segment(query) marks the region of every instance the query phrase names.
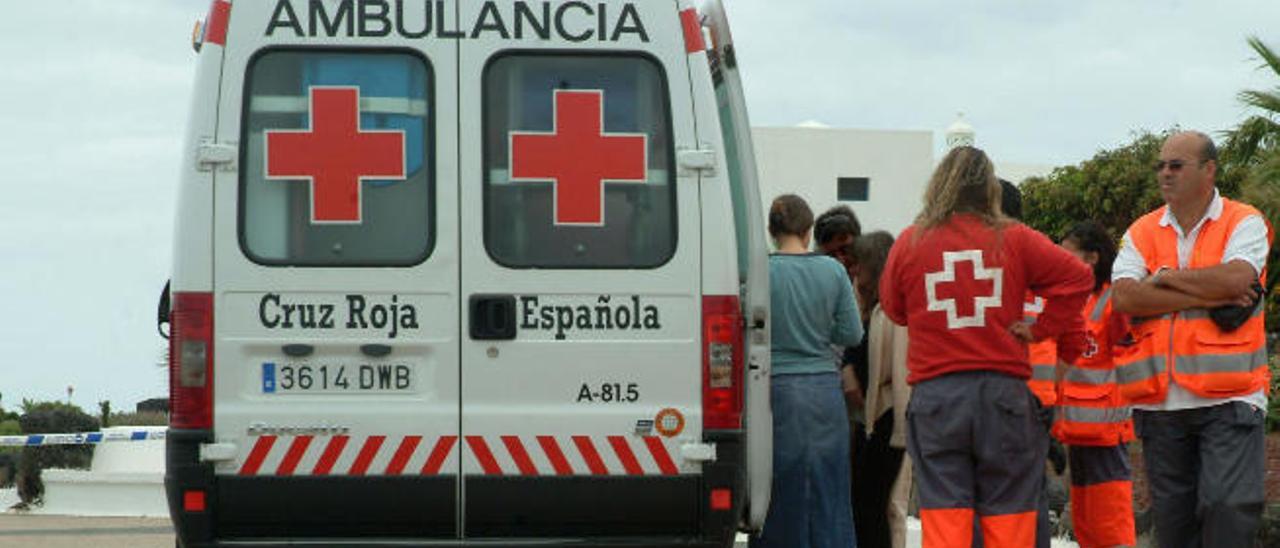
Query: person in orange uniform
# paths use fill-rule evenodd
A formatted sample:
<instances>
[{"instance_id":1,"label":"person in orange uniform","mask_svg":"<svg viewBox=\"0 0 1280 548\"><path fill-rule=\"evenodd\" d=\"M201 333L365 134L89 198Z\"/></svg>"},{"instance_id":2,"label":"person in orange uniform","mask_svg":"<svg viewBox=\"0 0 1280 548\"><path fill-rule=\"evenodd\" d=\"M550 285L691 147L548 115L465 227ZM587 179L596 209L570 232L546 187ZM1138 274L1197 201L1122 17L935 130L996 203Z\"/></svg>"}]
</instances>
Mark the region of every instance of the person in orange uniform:
<instances>
[{"instance_id":1,"label":"person in orange uniform","mask_svg":"<svg viewBox=\"0 0 1280 548\"><path fill-rule=\"evenodd\" d=\"M1086 348L1076 362L1066 368L1057 386L1057 406L1052 431L1053 436L1068 447L1071 515L1074 534L1082 548L1108 548L1118 546L1134 546L1136 542L1132 503L1132 474L1126 444L1135 438L1129 410L1116 385L1112 346L1127 335L1128 324L1124 316L1114 311L1111 302L1111 271L1116 252L1114 240L1104 227L1096 221L1084 221L1073 226L1062 239L1061 246L1094 269L1094 288L1083 310L1086 333Z\"/></svg>"},{"instance_id":2,"label":"person in orange uniform","mask_svg":"<svg viewBox=\"0 0 1280 548\"><path fill-rule=\"evenodd\" d=\"M893 244L880 284L881 306L889 320L908 327L908 383L914 387L907 409L907 443L918 481L924 548L968 547L972 543L974 514L979 516L985 548L1027 548L1035 543L1037 501L1043 486L1047 431L1037 414L1038 404L1025 383L1030 376L1026 343L1059 335L1077 318L1093 284L1088 267L1044 236L1000 213L1000 189L991 162L981 150L963 145L950 151L936 169L925 192L923 211ZM1033 326L1022 322L1023 300L1028 290L1047 297L1046 309ZM1058 351L1069 361L1074 360L1084 345L1063 344Z\"/></svg>"},{"instance_id":3,"label":"person in orange uniform","mask_svg":"<svg viewBox=\"0 0 1280 548\"><path fill-rule=\"evenodd\" d=\"M1221 197L1215 186L1217 152L1210 137L1198 132L1180 132L1165 140L1155 167L1164 206L1139 218L1128 228L1113 268L1113 308L1132 317L1130 337L1114 349L1120 393L1133 403L1135 428L1143 444L1144 461L1152 498L1157 539L1160 547L1252 547L1264 505L1264 423L1269 383L1261 294L1272 231L1256 208Z\"/></svg>"}]
</instances>

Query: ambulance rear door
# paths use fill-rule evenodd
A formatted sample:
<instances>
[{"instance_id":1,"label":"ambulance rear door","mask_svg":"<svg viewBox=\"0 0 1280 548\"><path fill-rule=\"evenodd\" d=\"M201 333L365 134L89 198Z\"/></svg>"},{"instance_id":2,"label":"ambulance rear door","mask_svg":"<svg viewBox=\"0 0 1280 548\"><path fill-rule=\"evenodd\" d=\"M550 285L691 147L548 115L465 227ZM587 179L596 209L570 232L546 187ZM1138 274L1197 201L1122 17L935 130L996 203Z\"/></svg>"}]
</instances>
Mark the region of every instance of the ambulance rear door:
<instances>
[{"instance_id":1,"label":"ambulance rear door","mask_svg":"<svg viewBox=\"0 0 1280 548\"><path fill-rule=\"evenodd\" d=\"M703 24L710 36L708 53L714 90L714 103L721 134L718 142L726 160L723 174L731 189L744 312L747 316L744 352L747 364L746 371L743 417L745 424L745 456L748 481L747 506L743 520L748 529L757 530L763 527L770 501L772 478L772 443L773 425L770 401L770 333L769 312L768 247L766 229L759 207L761 203L754 149L736 50L723 4L720 0L700 0L699 10ZM701 109L709 101L698 104Z\"/></svg>"},{"instance_id":2,"label":"ambulance rear door","mask_svg":"<svg viewBox=\"0 0 1280 548\"><path fill-rule=\"evenodd\" d=\"M456 114L457 41L425 34L437 21L457 16L451 2L405 2L376 17L348 3L284 0L277 2L238 1L233 4L221 89L218 141L239 151L236 171L215 175L215 381L216 496L211 509L219 535L233 537L319 538L340 536L456 538L458 530L459 325Z\"/></svg>"},{"instance_id":3,"label":"ambulance rear door","mask_svg":"<svg viewBox=\"0 0 1280 548\"><path fill-rule=\"evenodd\" d=\"M677 151L696 147L684 40L675 1L590 3L570 2L463 3L460 19L467 24L459 58L460 238L462 318L461 415L464 536L474 537L698 534L706 502L700 481L702 455L686 455L686 446L703 447L701 315L699 197L697 172L677 169Z\"/></svg>"}]
</instances>

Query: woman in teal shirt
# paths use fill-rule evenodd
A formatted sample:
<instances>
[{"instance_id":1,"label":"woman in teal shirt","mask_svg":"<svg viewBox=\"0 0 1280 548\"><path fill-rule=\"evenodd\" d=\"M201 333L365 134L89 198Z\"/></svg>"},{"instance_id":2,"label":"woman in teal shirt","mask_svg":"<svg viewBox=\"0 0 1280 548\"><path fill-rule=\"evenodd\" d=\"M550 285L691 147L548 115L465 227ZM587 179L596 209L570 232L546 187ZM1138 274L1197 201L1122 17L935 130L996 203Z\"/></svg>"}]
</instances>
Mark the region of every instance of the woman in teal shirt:
<instances>
[{"instance_id":1,"label":"woman in teal shirt","mask_svg":"<svg viewBox=\"0 0 1280 548\"><path fill-rule=\"evenodd\" d=\"M850 497L849 430L836 359L831 345L855 345L861 340L863 328L846 269L830 257L809 252L813 214L802 198L789 194L776 198L770 208L768 223L778 251L770 257L772 337L771 342L771 398L774 432L772 498L762 534L751 539L751 548L851 548L856 546Z\"/></svg>"}]
</instances>

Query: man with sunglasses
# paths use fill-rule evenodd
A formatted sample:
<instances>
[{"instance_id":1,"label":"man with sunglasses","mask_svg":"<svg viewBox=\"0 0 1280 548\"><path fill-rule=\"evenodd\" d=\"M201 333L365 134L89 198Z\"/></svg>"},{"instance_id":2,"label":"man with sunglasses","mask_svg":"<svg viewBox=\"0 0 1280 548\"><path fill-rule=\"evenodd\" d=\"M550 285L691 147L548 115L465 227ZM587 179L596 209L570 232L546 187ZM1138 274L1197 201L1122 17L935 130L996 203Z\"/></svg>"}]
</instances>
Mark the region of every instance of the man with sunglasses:
<instances>
[{"instance_id":1,"label":"man with sunglasses","mask_svg":"<svg viewBox=\"0 0 1280 548\"><path fill-rule=\"evenodd\" d=\"M1154 512L1157 540L1161 547L1252 546L1264 505L1264 422L1269 380L1260 290L1273 234L1255 207L1221 197L1215 185L1216 150L1211 139L1201 132L1179 132L1166 139L1155 167L1159 188L1166 205L1137 219L1128 229L1113 268L1113 307L1134 317L1129 335L1113 351L1121 393L1134 404L1134 422L1142 444ZM1237 310L1239 321L1225 323L1219 320L1222 310Z\"/></svg>"}]
</instances>

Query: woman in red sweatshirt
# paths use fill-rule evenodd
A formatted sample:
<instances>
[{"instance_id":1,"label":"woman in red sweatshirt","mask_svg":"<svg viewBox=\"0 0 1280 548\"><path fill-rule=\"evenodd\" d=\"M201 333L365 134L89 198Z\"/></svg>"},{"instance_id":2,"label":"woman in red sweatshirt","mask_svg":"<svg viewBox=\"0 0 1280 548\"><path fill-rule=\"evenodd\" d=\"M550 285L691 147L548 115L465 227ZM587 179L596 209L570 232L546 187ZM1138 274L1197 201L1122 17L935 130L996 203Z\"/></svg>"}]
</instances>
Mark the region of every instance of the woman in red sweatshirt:
<instances>
[{"instance_id":1,"label":"woman in red sweatshirt","mask_svg":"<svg viewBox=\"0 0 1280 548\"><path fill-rule=\"evenodd\" d=\"M1001 189L988 156L974 147L957 147L937 167L926 190L922 212L894 243L880 282L881 307L890 319L909 328L908 381L914 388L907 410L908 450L916 469L924 534L924 548L970 547L977 513L986 548L1026 548L1035 544L1037 498L1041 492L1048 432L1038 415L1039 404L1025 384L1031 373L1026 344L1060 334L1079 325L1079 314L1094 282L1088 267L1043 235L1003 215L999 208ZM1045 298L1048 305L1033 326L1022 322L1024 297L1029 291ZM1081 336L1059 337L1059 356L1069 363L1079 355L1084 343Z\"/></svg>"}]
</instances>

